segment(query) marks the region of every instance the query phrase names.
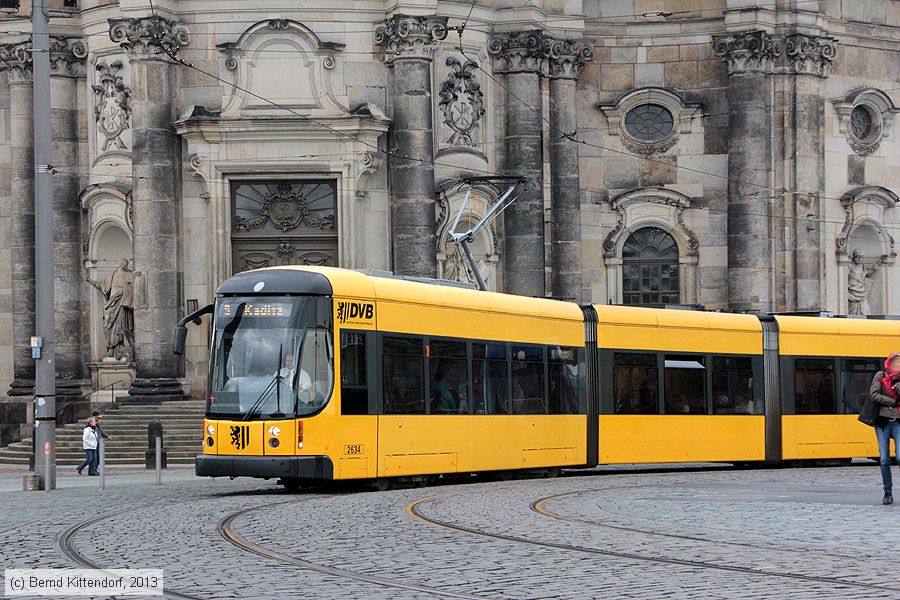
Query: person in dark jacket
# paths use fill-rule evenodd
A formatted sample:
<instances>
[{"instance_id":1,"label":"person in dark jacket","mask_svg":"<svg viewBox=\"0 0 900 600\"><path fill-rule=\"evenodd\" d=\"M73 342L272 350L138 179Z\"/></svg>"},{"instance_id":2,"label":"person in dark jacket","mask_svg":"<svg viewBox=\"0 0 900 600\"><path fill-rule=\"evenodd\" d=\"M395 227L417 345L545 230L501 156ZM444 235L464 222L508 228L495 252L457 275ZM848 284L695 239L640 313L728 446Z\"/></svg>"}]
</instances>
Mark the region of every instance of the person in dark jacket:
<instances>
[{"instance_id":1,"label":"person in dark jacket","mask_svg":"<svg viewBox=\"0 0 900 600\"><path fill-rule=\"evenodd\" d=\"M888 505L893 503L890 446L890 440L893 438L898 459L900 463L900 413L897 408L900 403L900 353L893 353L885 360L884 371L880 371L874 376L869 393L872 400L879 405L879 416L875 425L880 457L880 466L884 491L883 504Z\"/></svg>"}]
</instances>

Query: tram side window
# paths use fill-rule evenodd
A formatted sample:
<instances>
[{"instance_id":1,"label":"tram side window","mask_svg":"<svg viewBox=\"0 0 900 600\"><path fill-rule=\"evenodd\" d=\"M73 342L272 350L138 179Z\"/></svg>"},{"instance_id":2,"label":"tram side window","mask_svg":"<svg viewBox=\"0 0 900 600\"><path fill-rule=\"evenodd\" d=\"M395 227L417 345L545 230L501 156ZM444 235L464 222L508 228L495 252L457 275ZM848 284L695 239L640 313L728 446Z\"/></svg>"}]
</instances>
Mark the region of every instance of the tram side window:
<instances>
[{"instance_id":1,"label":"tram side window","mask_svg":"<svg viewBox=\"0 0 900 600\"><path fill-rule=\"evenodd\" d=\"M579 372L578 353L576 348L570 347L549 347L549 379L548 383L549 399L549 414L577 414L579 410L579 399L578 394Z\"/></svg>"},{"instance_id":2,"label":"tram side window","mask_svg":"<svg viewBox=\"0 0 900 600\"><path fill-rule=\"evenodd\" d=\"M881 369L882 364L880 359L844 359L842 363L842 389L841 393L843 414L854 414L858 413L869 392L870 385L874 376Z\"/></svg>"},{"instance_id":3,"label":"tram side window","mask_svg":"<svg viewBox=\"0 0 900 600\"><path fill-rule=\"evenodd\" d=\"M406 338L387 336L383 337L383 392L384 414L425 414L425 398L423 393L424 361L423 340L419 338Z\"/></svg>"},{"instance_id":4,"label":"tram side window","mask_svg":"<svg viewBox=\"0 0 900 600\"><path fill-rule=\"evenodd\" d=\"M616 352L614 356L613 379L615 404L614 409L616 414L658 414L658 396L659 392L657 359L655 354L620 353Z\"/></svg>"},{"instance_id":5,"label":"tram side window","mask_svg":"<svg viewBox=\"0 0 900 600\"><path fill-rule=\"evenodd\" d=\"M506 344L493 344L473 343L473 413L478 414L510 414L507 352Z\"/></svg>"},{"instance_id":6,"label":"tram side window","mask_svg":"<svg viewBox=\"0 0 900 600\"><path fill-rule=\"evenodd\" d=\"M750 357L714 356L713 361L712 382L713 414L762 414L762 407L755 404L753 394L752 364Z\"/></svg>"},{"instance_id":7,"label":"tram side window","mask_svg":"<svg viewBox=\"0 0 900 600\"><path fill-rule=\"evenodd\" d=\"M706 369L704 357L697 355L665 355L665 414L707 414L706 391Z\"/></svg>"},{"instance_id":8,"label":"tram side window","mask_svg":"<svg viewBox=\"0 0 900 600\"><path fill-rule=\"evenodd\" d=\"M430 345L430 414L456 414L468 412L468 372L465 342L431 340Z\"/></svg>"},{"instance_id":9,"label":"tram side window","mask_svg":"<svg viewBox=\"0 0 900 600\"><path fill-rule=\"evenodd\" d=\"M830 359L795 359L794 386L795 410L796 414L836 414L836 403L834 361Z\"/></svg>"},{"instance_id":10,"label":"tram side window","mask_svg":"<svg viewBox=\"0 0 900 600\"><path fill-rule=\"evenodd\" d=\"M539 346L512 346L512 414L546 414L546 409L544 395L544 348Z\"/></svg>"},{"instance_id":11,"label":"tram side window","mask_svg":"<svg viewBox=\"0 0 900 600\"><path fill-rule=\"evenodd\" d=\"M368 413L368 394L366 366L366 333L349 331L341 331L341 412L345 415L362 415Z\"/></svg>"}]
</instances>

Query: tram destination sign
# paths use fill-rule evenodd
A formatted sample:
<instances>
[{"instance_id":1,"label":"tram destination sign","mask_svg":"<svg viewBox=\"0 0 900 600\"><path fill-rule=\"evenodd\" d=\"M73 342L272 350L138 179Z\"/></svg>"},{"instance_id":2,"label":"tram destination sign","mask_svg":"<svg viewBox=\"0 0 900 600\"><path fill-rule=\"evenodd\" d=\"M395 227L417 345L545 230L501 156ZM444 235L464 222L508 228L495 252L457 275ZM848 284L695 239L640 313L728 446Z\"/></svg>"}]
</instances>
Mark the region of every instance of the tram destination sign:
<instances>
[{"instance_id":1,"label":"tram destination sign","mask_svg":"<svg viewBox=\"0 0 900 600\"><path fill-rule=\"evenodd\" d=\"M243 304L243 316L247 318L251 317L256 318L276 318L289 317L292 311L293 305L292 303L221 303L221 316L226 317L236 316L239 311L239 307Z\"/></svg>"}]
</instances>

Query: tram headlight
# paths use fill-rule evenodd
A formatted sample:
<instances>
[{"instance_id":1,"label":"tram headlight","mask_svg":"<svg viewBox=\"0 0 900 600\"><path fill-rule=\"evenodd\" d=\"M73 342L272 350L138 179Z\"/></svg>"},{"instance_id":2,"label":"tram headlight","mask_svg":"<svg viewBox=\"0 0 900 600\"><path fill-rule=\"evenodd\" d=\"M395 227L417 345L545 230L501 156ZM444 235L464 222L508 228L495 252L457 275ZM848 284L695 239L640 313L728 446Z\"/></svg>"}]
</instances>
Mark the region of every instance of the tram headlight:
<instances>
[{"instance_id":1,"label":"tram headlight","mask_svg":"<svg viewBox=\"0 0 900 600\"><path fill-rule=\"evenodd\" d=\"M268 431L270 436L276 438L280 435L281 431L279 427L275 425L272 425L269 429Z\"/></svg>"},{"instance_id":2,"label":"tram headlight","mask_svg":"<svg viewBox=\"0 0 900 600\"><path fill-rule=\"evenodd\" d=\"M269 442L270 447L275 448L279 447L279 443L280 443L278 439L273 437L269 439L268 444Z\"/></svg>"},{"instance_id":3,"label":"tram headlight","mask_svg":"<svg viewBox=\"0 0 900 600\"><path fill-rule=\"evenodd\" d=\"M206 429L207 433L209 436L213 436L215 433L215 427L211 424L209 424Z\"/></svg>"}]
</instances>

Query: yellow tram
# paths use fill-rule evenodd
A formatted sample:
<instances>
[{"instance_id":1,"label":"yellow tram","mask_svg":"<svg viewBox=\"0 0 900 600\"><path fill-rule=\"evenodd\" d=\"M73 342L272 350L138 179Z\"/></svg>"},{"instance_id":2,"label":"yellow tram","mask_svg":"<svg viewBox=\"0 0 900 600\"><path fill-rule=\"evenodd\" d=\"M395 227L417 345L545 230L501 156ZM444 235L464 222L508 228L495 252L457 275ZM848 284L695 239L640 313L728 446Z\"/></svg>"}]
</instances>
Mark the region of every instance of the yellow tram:
<instances>
[{"instance_id":1,"label":"yellow tram","mask_svg":"<svg viewBox=\"0 0 900 600\"><path fill-rule=\"evenodd\" d=\"M277 477L288 488L307 480L417 478L445 474L591 467L600 464L710 461L740 463L853 458L877 455L872 430L856 421L855 414L881 359L900 343L900 321L784 316L761 318L751 315L611 306L591 306L471 290L452 285L372 275L337 268L280 267L237 274L219 286L215 303L185 318L176 334L176 352L183 351L187 323L213 313L207 413L196 471L201 476Z\"/></svg>"}]
</instances>

